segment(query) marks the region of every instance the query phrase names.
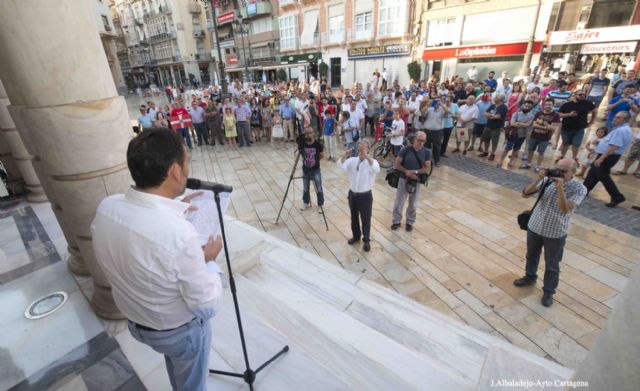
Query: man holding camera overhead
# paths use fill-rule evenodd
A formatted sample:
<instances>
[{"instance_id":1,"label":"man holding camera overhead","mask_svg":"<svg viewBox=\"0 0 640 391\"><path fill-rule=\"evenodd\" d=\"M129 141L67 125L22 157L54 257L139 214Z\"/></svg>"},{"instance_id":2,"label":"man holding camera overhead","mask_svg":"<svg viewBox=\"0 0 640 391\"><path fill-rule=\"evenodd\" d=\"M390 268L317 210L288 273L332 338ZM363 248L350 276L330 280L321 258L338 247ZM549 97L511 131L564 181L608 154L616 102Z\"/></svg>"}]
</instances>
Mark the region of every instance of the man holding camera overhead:
<instances>
[{"instance_id":1,"label":"man holding camera overhead","mask_svg":"<svg viewBox=\"0 0 640 391\"><path fill-rule=\"evenodd\" d=\"M565 158L557 162L554 169L541 170L537 177L524 189L522 195L527 198L542 191L541 198L531 213L527 228L527 244L525 276L513 282L515 286L520 287L535 285L537 277L537 271L542 249L544 248L545 267L542 304L547 307L553 305L553 296L559 282L559 265L562 258L570 221L570 215L583 200L587 193L586 187L573 178L578 166L573 159Z\"/></svg>"},{"instance_id":2,"label":"man holding camera overhead","mask_svg":"<svg viewBox=\"0 0 640 391\"><path fill-rule=\"evenodd\" d=\"M402 210L408 197L408 202L406 220L406 231L412 231L416 218L416 211L421 184L426 183L426 178L431 168L431 161L432 155L431 151L424 146L427 136L423 131L419 131L416 135L413 144L402 149L399 153L395 160L394 168L400 173L393 209L393 219L391 229L396 230L400 227L402 218Z\"/></svg>"}]
</instances>

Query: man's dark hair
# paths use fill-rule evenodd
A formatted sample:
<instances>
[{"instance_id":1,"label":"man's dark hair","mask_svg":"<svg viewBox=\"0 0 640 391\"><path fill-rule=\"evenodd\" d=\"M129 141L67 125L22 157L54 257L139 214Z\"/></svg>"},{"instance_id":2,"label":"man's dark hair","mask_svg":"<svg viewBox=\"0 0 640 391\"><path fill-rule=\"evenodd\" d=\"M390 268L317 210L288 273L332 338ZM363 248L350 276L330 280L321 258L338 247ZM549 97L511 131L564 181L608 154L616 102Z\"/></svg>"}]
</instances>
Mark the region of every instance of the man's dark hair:
<instances>
[{"instance_id":1,"label":"man's dark hair","mask_svg":"<svg viewBox=\"0 0 640 391\"><path fill-rule=\"evenodd\" d=\"M130 141L127 151L127 164L132 177L137 187L141 189L153 188L159 186L166 179L168 170L173 163L177 163L182 166L185 160L185 150L183 144L182 138L175 132L166 128L148 128Z\"/></svg>"},{"instance_id":2,"label":"man's dark hair","mask_svg":"<svg viewBox=\"0 0 640 391\"><path fill-rule=\"evenodd\" d=\"M557 84L558 87L568 86L568 83L566 81L562 80L560 80Z\"/></svg>"}]
</instances>

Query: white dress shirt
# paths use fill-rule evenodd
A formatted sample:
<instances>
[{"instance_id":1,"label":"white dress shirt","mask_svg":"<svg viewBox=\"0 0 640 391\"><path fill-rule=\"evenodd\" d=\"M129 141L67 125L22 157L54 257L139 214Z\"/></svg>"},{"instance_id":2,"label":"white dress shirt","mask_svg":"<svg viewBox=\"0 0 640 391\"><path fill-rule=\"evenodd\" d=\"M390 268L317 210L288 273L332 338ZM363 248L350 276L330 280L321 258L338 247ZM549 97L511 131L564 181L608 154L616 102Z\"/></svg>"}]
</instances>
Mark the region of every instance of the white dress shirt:
<instances>
[{"instance_id":1,"label":"white dress shirt","mask_svg":"<svg viewBox=\"0 0 640 391\"><path fill-rule=\"evenodd\" d=\"M373 159L373 165L370 165L367 159L362 160L358 157L352 157L347 159L342 163L338 163L341 169L349 174L350 190L355 193L363 193L372 190L375 180L376 175L381 170L377 160Z\"/></svg>"},{"instance_id":2,"label":"white dress shirt","mask_svg":"<svg viewBox=\"0 0 640 391\"><path fill-rule=\"evenodd\" d=\"M116 305L127 318L138 324L158 330L175 329L197 316L206 319L213 316L223 290L218 265L214 262L205 263L204 255L194 226L184 218L189 205L183 202L143 192L130 188L127 193L107 197L99 205L92 225L93 245L97 259L112 287L112 292Z\"/></svg>"}]
</instances>

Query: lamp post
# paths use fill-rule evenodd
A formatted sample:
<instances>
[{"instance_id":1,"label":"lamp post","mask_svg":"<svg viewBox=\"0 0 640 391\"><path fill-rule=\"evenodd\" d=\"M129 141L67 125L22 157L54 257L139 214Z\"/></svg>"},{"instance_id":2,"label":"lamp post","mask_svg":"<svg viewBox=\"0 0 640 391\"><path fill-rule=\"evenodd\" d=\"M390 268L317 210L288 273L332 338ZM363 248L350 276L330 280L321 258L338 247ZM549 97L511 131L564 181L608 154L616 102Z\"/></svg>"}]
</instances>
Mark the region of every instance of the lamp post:
<instances>
[{"instance_id":1,"label":"lamp post","mask_svg":"<svg viewBox=\"0 0 640 391\"><path fill-rule=\"evenodd\" d=\"M253 78L248 69L248 58L246 50L245 40L244 37L246 32L245 27L243 23L243 19L239 16L237 21L234 22L235 31L239 33L241 38L243 57L244 70L244 74L243 81L253 81Z\"/></svg>"},{"instance_id":2,"label":"lamp post","mask_svg":"<svg viewBox=\"0 0 640 391\"><path fill-rule=\"evenodd\" d=\"M225 75L224 64L222 60L222 53L219 40L217 28L218 28L217 24L216 5L219 4L219 0L210 0L211 7L212 19L214 30L214 34L216 42L217 51L218 55L217 63L218 67L218 78L221 85L222 91L225 96L228 92L228 87ZM206 2L206 0L201 1Z\"/></svg>"}]
</instances>

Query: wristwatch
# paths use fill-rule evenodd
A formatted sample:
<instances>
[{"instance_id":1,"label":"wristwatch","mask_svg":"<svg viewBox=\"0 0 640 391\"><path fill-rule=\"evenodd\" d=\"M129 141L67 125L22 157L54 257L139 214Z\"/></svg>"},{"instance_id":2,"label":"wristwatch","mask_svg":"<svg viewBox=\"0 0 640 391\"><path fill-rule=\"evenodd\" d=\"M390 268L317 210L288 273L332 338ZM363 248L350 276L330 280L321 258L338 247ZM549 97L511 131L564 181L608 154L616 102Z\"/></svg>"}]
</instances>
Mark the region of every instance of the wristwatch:
<instances>
[{"instance_id":1,"label":"wristwatch","mask_svg":"<svg viewBox=\"0 0 640 391\"><path fill-rule=\"evenodd\" d=\"M414 172L417 177L418 174L418 170L415 170Z\"/></svg>"}]
</instances>

